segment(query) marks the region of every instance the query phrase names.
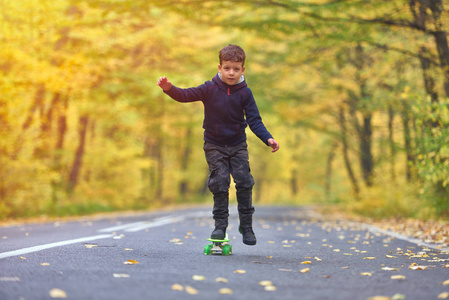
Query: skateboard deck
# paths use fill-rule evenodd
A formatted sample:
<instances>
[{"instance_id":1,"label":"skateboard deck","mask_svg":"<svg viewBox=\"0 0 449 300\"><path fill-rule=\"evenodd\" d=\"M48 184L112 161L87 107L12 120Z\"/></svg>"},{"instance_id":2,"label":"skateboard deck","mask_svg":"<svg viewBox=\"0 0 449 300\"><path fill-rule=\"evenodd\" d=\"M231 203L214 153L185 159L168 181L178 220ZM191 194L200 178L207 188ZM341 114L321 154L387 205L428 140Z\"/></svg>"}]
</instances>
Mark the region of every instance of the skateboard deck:
<instances>
[{"instance_id":1,"label":"skateboard deck","mask_svg":"<svg viewBox=\"0 0 449 300\"><path fill-rule=\"evenodd\" d=\"M226 232L225 239L221 240L208 238L207 240L213 243L205 245L203 251L204 255L224 255L226 256L232 254L232 245L228 244L229 240L228 234Z\"/></svg>"}]
</instances>

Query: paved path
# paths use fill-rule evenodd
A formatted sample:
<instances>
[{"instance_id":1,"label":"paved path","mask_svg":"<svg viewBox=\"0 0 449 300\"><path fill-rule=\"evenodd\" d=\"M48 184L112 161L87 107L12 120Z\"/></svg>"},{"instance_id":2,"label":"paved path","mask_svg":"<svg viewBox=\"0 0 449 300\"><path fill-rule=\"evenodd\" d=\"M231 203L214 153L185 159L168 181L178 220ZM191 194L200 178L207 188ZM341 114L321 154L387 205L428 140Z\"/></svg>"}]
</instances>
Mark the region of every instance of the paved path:
<instances>
[{"instance_id":1,"label":"paved path","mask_svg":"<svg viewBox=\"0 0 449 300\"><path fill-rule=\"evenodd\" d=\"M213 226L209 208L199 207L167 212L158 212L92 220L85 219L75 222L35 224L0 228L0 299L34 300L62 297L69 299L312 299L366 299L376 296L386 296L395 299L436 299L445 292L449 292L449 286L442 283L449 279L449 252L418 245L357 224L341 221L336 222L319 219L305 208L279 207L257 207L254 229L258 239L257 246L246 246L241 242L235 210L231 210L229 234L234 253L230 256L204 256L202 250Z\"/></svg>"}]
</instances>

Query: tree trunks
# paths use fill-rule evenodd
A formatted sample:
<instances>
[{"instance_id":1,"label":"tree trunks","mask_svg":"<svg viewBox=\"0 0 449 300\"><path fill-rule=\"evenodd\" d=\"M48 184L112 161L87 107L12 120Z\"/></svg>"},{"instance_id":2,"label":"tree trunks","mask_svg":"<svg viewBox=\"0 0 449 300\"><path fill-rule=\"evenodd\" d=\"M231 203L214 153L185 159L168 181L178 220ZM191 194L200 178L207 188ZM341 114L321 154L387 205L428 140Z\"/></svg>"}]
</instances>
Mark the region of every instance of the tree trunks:
<instances>
[{"instance_id":1,"label":"tree trunks","mask_svg":"<svg viewBox=\"0 0 449 300\"><path fill-rule=\"evenodd\" d=\"M192 144L192 130L189 126L187 129L185 140L186 140L186 145L183 152L184 152L182 157L181 162L182 179L179 186L180 195L183 196L187 194L189 189L188 186L188 181L185 175L187 172L188 164L190 156Z\"/></svg>"},{"instance_id":2,"label":"tree trunks","mask_svg":"<svg viewBox=\"0 0 449 300\"><path fill-rule=\"evenodd\" d=\"M335 157L335 152L338 146L337 142L334 142L329 153L327 158L326 173L325 192L326 198L328 201L331 200L332 180L332 170L333 172L332 164Z\"/></svg>"},{"instance_id":3,"label":"tree trunks","mask_svg":"<svg viewBox=\"0 0 449 300\"><path fill-rule=\"evenodd\" d=\"M388 110L388 138L390 150L390 173L391 179L394 183L396 180L395 166L396 154L396 150L394 140L394 111L393 106L389 103Z\"/></svg>"},{"instance_id":4,"label":"tree trunks","mask_svg":"<svg viewBox=\"0 0 449 300\"><path fill-rule=\"evenodd\" d=\"M72 193L78 183L80 175L81 168L82 166L82 162L85 150L85 144L86 138L89 119L88 115L84 115L79 118L79 141L77 151L76 150L74 161L71 170L68 183L68 193Z\"/></svg>"},{"instance_id":5,"label":"tree trunks","mask_svg":"<svg viewBox=\"0 0 449 300\"><path fill-rule=\"evenodd\" d=\"M404 100L403 102L402 121L403 125L404 135L404 146L406 154L406 178L409 183L413 180L413 171L415 163L415 159L413 154L412 141L411 132L409 122L410 124L409 115L409 109Z\"/></svg>"},{"instance_id":6,"label":"tree trunks","mask_svg":"<svg viewBox=\"0 0 449 300\"><path fill-rule=\"evenodd\" d=\"M349 148L347 138L346 118L345 115L344 108L340 106L339 113L339 117L338 119L341 131L341 136L340 136L342 147L342 152L346 169L348 174L348 176L352 185L353 193L356 200L360 200L360 190L359 185L352 168L349 156Z\"/></svg>"}]
</instances>

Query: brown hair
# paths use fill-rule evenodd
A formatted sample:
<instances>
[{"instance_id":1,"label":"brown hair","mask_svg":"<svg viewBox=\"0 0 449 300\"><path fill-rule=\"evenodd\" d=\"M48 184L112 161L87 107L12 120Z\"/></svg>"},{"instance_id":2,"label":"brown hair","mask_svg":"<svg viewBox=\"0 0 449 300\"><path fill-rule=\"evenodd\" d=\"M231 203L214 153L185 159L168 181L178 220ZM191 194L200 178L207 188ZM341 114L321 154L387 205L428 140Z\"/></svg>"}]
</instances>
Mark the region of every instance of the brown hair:
<instances>
[{"instance_id":1,"label":"brown hair","mask_svg":"<svg viewBox=\"0 0 449 300\"><path fill-rule=\"evenodd\" d=\"M244 50L240 47L236 45L231 45L231 44L227 46L220 50L219 54L219 58L220 64L221 66L223 61L229 61L242 62L242 67L244 64L246 56Z\"/></svg>"}]
</instances>

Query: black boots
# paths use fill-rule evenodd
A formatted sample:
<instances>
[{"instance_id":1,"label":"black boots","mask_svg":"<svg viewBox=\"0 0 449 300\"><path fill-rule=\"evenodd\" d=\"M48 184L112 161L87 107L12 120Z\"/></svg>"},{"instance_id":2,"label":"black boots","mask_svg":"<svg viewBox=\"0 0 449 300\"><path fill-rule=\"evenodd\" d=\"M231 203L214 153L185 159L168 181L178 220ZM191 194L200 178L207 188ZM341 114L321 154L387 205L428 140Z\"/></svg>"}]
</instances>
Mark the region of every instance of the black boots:
<instances>
[{"instance_id":1,"label":"black boots","mask_svg":"<svg viewBox=\"0 0 449 300\"><path fill-rule=\"evenodd\" d=\"M238 209L240 222L239 231L243 237L243 243L247 245L255 245L257 241L252 228L252 217L254 212L254 208L252 205L252 189L237 189L237 195ZM229 209L228 211L229 199L229 194L227 193L218 193L214 195L213 217L215 221L215 228L211 235L211 239L216 239L223 240L225 237L228 225Z\"/></svg>"},{"instance_id":2,"label":"black boots","mask_svg":"<svg viewBox=\"0 0 449 300\"><path fill-rule=\"evenodd\" d=\"M221 229L219 228L214 228L216 229L212 232L211 237L211 239L222 240L224 240L226 235L226 230Z\"/></svg>"},{"instance_id":3,"label":"black boots","mask_svg":"<svg viewBox=\"0 0 449 300\"><path fill-rule=\"evenodd\" d=\"M226 193L219 193L214 195L213 217L215 221L215 228L211 235L211 239L217 239L221 240L225 239L226 229L228 226L228 222L229 212L228 208L229 202L229 195L226 191Z\"/></svg>"},{"instance_id":4,"label":"black boots","mask_svg":"<svg viewBox=\"0 0 449 300\"><path fill-rule=\"evenodd\" d=\"M255 209L252 205L252 189L238 189L237 192L238 209L240 222L239 231L243 237L243 243L247 245L255 245L257 241L254 233L252 227L252 217Z\"/></svg>"},{"instance_id":5,"label":"black boots","mask_svg":"<svg viewBox=\"0 0 449 300\"><path fill-rule=\"evenodd\" d=\"M257 239L256 241L256 237L252 229L252 227L245 227L239 226L239 232L242 234L243 238L243 243L247 245L256 245Z\"/></svg>"}]
</instances>

